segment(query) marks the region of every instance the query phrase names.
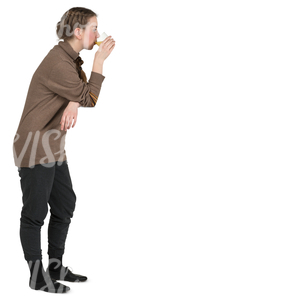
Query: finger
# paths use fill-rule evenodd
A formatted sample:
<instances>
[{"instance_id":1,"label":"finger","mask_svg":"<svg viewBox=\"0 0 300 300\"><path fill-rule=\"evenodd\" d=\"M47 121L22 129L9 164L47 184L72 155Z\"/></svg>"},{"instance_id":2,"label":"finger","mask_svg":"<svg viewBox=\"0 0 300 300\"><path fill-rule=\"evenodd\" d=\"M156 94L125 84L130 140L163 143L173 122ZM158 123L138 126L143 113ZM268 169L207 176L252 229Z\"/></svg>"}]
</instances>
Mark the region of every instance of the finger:
<instances>
[{"instance_id":1,"label":"finger","mask_svg":"<svg viewBox=\"0 0 300 300\"><path fill-rule=\"evenodd\" d=\"M63 116L60 123L61 125L61 130L63 130L65 121L65 116Z\"/></svg>"},{"instance_id":2,"label":"finger","mask_svg":"<svg viewBox=\"0 0 300 300\"><path fill-rule=\"evenodd\" d=\"M108 42L104 44L102 42L101 46L102 45L101 50L99 46L99 49L98 51L102 52L100 51L105 50L106 50L110 48L112 43L114 43L116 42L111 40L109 41Z\"/></svg>"},{"instance_id":3,"label":"finger","mask_svg":"<svg viewBox=\"0 0 300 300\"><path fill-rule=\"evenodd\" d=\"M70 129L72 124L72 118L70 118L68 124L67 129Z\"/></svg>"},{"instance_id":4,"label":"finger","mask_svg":"<svg viewBox=\"0 0 300 300\"><path fill-rule=\"evenodd\" d=\"M108 45L109 45L116 42L114 41L116 40L112 39L108 41L107 44Z\"/></svg>"},{"instance_id":5,"label":"finger","mask_svg":"<svg viewBox=\"0 0 300 300\"><path fill-rule=\"evenodd\" d=\"M74 121L72 128L74 128L75 125L77 121L77 116L75 116Z\"/></svg>"},{"instance_id":6,"label":"finger","mask_svg":"<svg viewBox=\"0 0 300 300\"><path fill-rule=\"evenodd\" d=\"M112 36L109 36L105 38L103 42L104 43L108 41Z\"/></svg>"},{"instance_id":7,"label":"finger","mask_svg":"<svg viewBox=\"0 0 300 300\"><path fill-rule=\"evenodd\" d=\"M65 131L67 131L67 128L69 124L69 119L67 118L65 122Z\"/></svg>"},{"instance_id":8,"label":"finger","mask_svg":"<svg viewBox=\"0 0 300 300\"><path fill-rule=\"evenodd\" d=\"M115 43L115 41L112 41L110 42L105 45L104 44L104 48L109 50Z\"/></svg>"},{"instance_id":9,"label":"finger","mask_svg":"<svg viewBox=\"0 0 300 300\"><path fill-rule=\"evenodd\" d=\"M68 125L68 129L70 129L72 125L73 119L71 118L70 117Z\"/></svg>"},{"instance_id":10,"label":"finger","mask_svg":"<svg viewBox=\"0 0 300 300\"><path fill-rule=\"evenodd\" d=\"M109 41L111 36L107 37L102 41L102 43L100 44L100 48L101 47L105 46L108 41Z\"/></svg>"},{"instance_id":11,"label":"finger","mask_svg":"<svg viewBox=\"0 0 300 300\"><path fill-rule=\"evenodd\" d=\"M114 49L115 45L116 44L112 45L109 49L109 51L112 51Z\"/></svg>"},{"instance_id":12,"label":"finger","mask_svg":"<svg viewBox=\"0 0 300 300\"><path fill-rule=\"evenodd\" d=\"M108 45L109 43L113 41L113 39L111 38L106 38L103 42L102 44L104 44L104 46Z\"/></svg>"}]
</instances>

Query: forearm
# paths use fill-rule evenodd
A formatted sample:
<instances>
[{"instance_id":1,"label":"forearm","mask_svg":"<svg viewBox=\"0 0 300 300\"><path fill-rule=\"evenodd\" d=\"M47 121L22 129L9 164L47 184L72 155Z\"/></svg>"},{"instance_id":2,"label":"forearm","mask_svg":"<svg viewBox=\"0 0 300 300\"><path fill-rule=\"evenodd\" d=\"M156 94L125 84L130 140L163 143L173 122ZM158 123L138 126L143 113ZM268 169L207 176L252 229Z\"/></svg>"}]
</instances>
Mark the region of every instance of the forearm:
<instances>
[{"instance_id":1,"label":"forearm","mask_svg":"<svg viewBox=\"0 0 300 300\"><path fill-rule=\"evenodd\" d=\"M98 73L102 74L103 76L103 66L104 60L99 58L99 57L96 52L94 60L93 65L92 71Z\"/></svg>"}]
</instances>

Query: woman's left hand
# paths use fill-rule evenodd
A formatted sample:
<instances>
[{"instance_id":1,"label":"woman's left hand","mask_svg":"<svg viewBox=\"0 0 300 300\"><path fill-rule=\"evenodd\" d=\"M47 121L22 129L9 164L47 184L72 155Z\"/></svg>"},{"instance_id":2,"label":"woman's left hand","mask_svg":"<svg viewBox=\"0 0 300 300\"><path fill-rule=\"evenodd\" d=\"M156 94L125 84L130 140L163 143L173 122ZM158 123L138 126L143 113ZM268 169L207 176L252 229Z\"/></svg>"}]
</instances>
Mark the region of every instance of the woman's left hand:
<instances>
[{"instance_id":1,"label":"woman's left hand","mask_svg":"<svg viewBox=\"0 0 300 300\"><path fill-rule=\"evenodd\" d=\"M77 119L78 111L78 107L80 106L79 102L76 102L70 101L68 105L65 109L60 123L61 125L61 130L63 130L67 131L67 129L70 129L72 124L73 118L74 120L74 122L72 128L75 126Z\"/></svg>"}]
</instances>

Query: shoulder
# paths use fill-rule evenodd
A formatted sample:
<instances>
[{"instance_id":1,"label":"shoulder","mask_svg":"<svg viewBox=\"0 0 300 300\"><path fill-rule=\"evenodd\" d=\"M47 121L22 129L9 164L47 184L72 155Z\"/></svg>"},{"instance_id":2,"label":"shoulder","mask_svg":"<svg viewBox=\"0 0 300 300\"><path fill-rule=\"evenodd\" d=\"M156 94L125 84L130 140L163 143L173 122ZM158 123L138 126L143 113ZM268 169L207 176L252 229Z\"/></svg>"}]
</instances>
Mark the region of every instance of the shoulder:
<instances>
[{"instance_id":1,"label":"shoulder","mask_svg":"<svg viewBox=\"0 0 300 300\"><path fill-rule=\"evenodd\" d=\"M50 50L38 67L36 71L37 75L40 76L44 77L44 75L47 79L54 69L59 71L64 70L72 70L76 71L76 66L74 62L66 57L62 49L57 45Z\"/></svg>"},{"instance_id":2,"label":"shoulder","mask_svg":"<svg viewBox=\"0 0 300 300\"><path fill-rule=\"evenodd\" d=\"M51 61L52 65L57 65L55 64L61 63L65 65L67 65L75 67L75 62L71 59L59 45L55 45L50 51L48 55L49 57L49 61Z\"/></svg>"},{"instance_id":3,"label":"shoulder","mask_svg":"<svg viewBox=\"0 0 300 300\"><path fill-rule=\"evenodd\" d=\"M49 74L55 75L57 73L62 73L62 74L70 72L76 72L76 65L74 61L68 57L62 48L58 45L56 45L49 53L49 60L48 64L49 68Z\"/></svg>"}]
</instances>

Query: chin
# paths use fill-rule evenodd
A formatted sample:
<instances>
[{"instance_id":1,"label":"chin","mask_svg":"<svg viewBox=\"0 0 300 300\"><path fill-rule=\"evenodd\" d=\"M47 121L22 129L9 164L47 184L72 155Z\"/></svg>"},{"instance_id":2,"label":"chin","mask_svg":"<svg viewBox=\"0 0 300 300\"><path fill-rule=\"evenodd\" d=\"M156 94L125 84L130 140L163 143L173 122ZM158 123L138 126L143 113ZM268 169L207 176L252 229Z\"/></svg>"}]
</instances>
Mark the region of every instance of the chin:
<instances>
[{"instance_id":1,"label":"chin","mask_svg":"<svg viewBox=\"0 0 300 300\"><path fill-rule=\"evenodd\" d=\"M91 45L87 45L83 48L87 50L92 50L94 46L93 44L89 44Z\"/></svg>"}]
</instances>

